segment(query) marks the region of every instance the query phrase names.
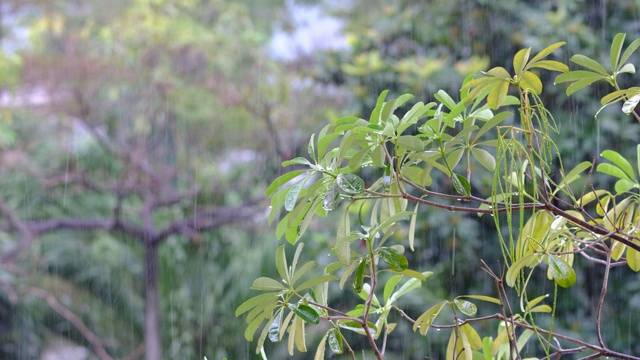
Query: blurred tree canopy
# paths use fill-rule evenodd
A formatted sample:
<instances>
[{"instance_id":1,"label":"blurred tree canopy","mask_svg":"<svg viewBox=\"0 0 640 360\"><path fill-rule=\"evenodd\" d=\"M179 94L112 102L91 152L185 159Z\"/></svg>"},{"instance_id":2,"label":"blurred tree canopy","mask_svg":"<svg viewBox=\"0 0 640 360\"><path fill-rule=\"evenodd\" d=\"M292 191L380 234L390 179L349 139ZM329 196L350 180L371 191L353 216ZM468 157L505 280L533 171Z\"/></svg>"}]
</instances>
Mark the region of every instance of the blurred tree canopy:
<instances>
[{"instance_id":1,"label":"blurred tree canopy","mask_svg":"<svg viewBox=\"0 0 640 360\"><path fill-rule=\"evenodd\" d=\"M247 358L252 351L242 336L242 321L233 317L233 310L242 300L255 274L271 271L271 250L277 246L265 221L264 187L280 173L279 163L299 153L307 134L327 118L372 107L380 90L389 88L394 95L410 91L419 97L459 85L464 76L505 63L519 48L531 46L536 50L559 40L569 43L560 56L580 52L595 57L607 56L598 52L620 30L637 39L638 2L630 0L506 1L460 0L408 1L353 1L150 0L116 1L6 0L0 6L0 52L0 346L0 358L34 359L56 339L65 339L86 347L100 358L203 358ZM486 284L469 283L478 254L490 254L481 238L492 235L482 223L463 215L438 213L427 217L420 230L434 245L412 255L411 261L433 263L433 271L453 274L450 283L436 284L427 298ZM556 97L544 101L562 110L559 123L567 137L557 142L567 153L568 166L583 159L574 154L597 155L597 141L623 145L638 135L604 112L597 122L589 116L598 108L587 91L575 100L567 101L558 85ZM349 48L314 52L293 60L275 60L267 53L274 31L295 32L288 11L314 5L341 21ZM578 292L566 297L566 311L576 311L569 326L579 332L583 315L572 304L588 304L594 295L587 280ZM610 335L624 343L637 316L611 324ZM441 344L390 344L410 358L430 347L436 354ZM639 282L615 282L620 294L637 292ZM636 296L625 302L630 314L638 313L639 302ZM455 250L458 265L453 273L450 257ZM151 294L158 294L155 305L148 303Z\"/></svg>"}]
</instances>

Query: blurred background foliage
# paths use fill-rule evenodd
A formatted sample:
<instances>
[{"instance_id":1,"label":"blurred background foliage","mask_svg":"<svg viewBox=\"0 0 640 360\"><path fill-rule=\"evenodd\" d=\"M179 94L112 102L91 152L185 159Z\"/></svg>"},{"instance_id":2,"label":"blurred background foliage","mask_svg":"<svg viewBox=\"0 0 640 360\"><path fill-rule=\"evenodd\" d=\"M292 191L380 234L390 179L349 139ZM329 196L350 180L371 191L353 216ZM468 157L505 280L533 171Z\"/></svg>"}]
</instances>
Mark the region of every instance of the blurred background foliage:
<instances>
[{"instance_id":1,"label":"blurred background foliage","mask_svg":"<svg viewBox=\"0 0 640 360\"><path fill-rule=\"evenodd\" d=\"M195 196L153 214L158 226L192 215L190 208L252 207L252 214L191 237L171 236L159 247L159 283L162 344L165 358L196 359L253 358L254 344L247 344L242 335L245 322L233 316L234 308L250 295L249 284L259 274L273 274L272 255L277 243L264 218L268 204L262 200L265 185L281 173L280 162L303 153L309 133L345 114L367 115L381 90L391 89L391 98L409 91L425 102L440 88L454 95L464 76L499 65L509 68L512 55L523 46L538 50L557 41L567 41L555 58L565 62L576 52L601 60L607 57L609 42L617 32L627 32L627 39L640 38L640 2L633 0L522 0L518 1L458 0L289 0L113 0L5 0L0 6L0 199L19 219L30 224L61 218L107 218L120 200L125 217L136 223L145 191L125 198L115 190L143 188L152 193L158 186L104 147L131 149L130 157L148 161L155 174L176 189L199 188ZM94 351L86 337L51 305L51 298L77 315L115 358L142 358L144 249L135 239L112 231L89 229L80 231L56 230L39 237L17 256L2 262L0 269L0 359L37 359L63 341ZM500 260L491 219L424 208L417 232L420 240L410 258L413 267L435 272L419 294L405 301L409 312L419 313L437 301L463 294L493 292L491 279L478 275L480 258L490 263ZM599 90L583 90L570 99L546 77L544 101L560 125L561 136L555 138L567 167L596 156L609 147L629 157L639 138L638 126L614 108L593 119L599 105ZM604 333L611 348L639 354L640 279L624 268L614 269L605 315ZM557 326L586 338L594 334L591 321L601 286L590 281L602 268L578 260L578 285L560 293ZM389 341L388 359L442 358L448 334L430 333L429 338L405 337L411 327L399 326ZM320 265L327 262L326 247L332 243L331 221L316 224L306 237L306 256L317 256ZM17 231L3 213L0 236L0 254L18 245ZM267 349L274 358L284 358L285 348L275 345ZM544 279L536 279L540 293L552 290ZM488 180L478 178L472 185L481 193ZM450 185L442 178L433 185L444 192ZM328 34L329 25L338 23L339 31ZM495 330L486 326L484 334L494 335ZM348 304L355 296L336 300Z\"/></svg>"}]
</instances>

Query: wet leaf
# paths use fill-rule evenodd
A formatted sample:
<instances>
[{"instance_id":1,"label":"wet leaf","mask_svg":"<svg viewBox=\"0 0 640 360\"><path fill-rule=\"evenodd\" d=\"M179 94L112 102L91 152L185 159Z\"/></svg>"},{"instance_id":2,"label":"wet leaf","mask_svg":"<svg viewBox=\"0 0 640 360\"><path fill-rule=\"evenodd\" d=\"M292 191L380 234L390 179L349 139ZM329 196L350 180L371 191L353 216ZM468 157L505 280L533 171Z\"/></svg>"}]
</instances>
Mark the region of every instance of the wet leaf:
<instances>
[{"instance_id":1,"label":"wet leaf","mask_svg":"<svg viewBox=\"0 0 640 360\"><path fill-rule=\"evenodd\" d=\"M378 255L379 253L381 259L388 265L390 269L399 272L407 269L408 265L408 261L404 255L397 252L394 248L384 247L378 250Z\"/></svg>"},{"instance_id":2,"label":"wet leaf","mask_svg":"<svg viewBox=\"0 0 640 360\"><path fill-rule=\"evenodd\" d=\"M362 193L364 189L364 181L358 176L354 174L350 174L339 174L336 179L336 183L339 188L345 193L351 195L356 195Z\"/></svg>"},{"instance_id":3,"label":"wet leaf","mask_svg":"<svg viewBox=\"0 0 640 360\"><path fill-rule=\"evenodd\" d=\"M452 179L452 183L455 189L458 193L458 194L462 195L466 197L470 196L471 192L471 189L469 181L463 176L459 174L454 173L451 179Z\"/></svg>"},{"instance_id":4,"label":"wet leaf","mask_svg":"<svg viewBox=\"0 0 640 360\"><path fill-rule=\"evenodd\" d=\"M327 190L323 198L323 209L327 211L331 211L335 209L339 202L340 198L340 194L338 185L334 182Z\"/></svg>"},{"instance_id":5,"label":"wet leaf","mask_svg":"<svg viewBox=\"0 0 640 360\"><path fill-rule=\"evenodd\" d=\"M277 315L275 317L271 322L269 326L268 335L270 341L274 342L278 342L280 339L279 335L281 326L282 324L284 311L279 311Z\"/></svg>"},{"instance_id":6,"label":"wet leaf","mask_svg":"<svg viewBox=\"0 0 640 360\"><path fill-rule=\"evenodd\" d=\"M356 293L360 293L362 290L363 285L364 281L364 274L366 267L366 263L367 263L366 259L361 259L359 264L356 270L353 282L353 286L354 290Z\"/></svg>"},{"instance_id":7,"label":"wet leaf","mask_svg":"<svg viewBox=\"0 0 640 360\"><path fill-rule=\"evenodd\" d=\"M572 267L567 264L564 260L555 255L549 254L548 257L548 261L549 269L555 282L560 286L566 288L570 287L575 284L576 280L576 275Z\"/></svg>"},{"instance_id":8,"label":"wet leaf","mask_svg":"<svg viewBox=\"0 0 640 360\"><path fill-rule=\"evenodd\" d=\"M295 313L299 317L306 322L314 324L318 324L320 319L319 314L311 307L307 305L301 304L297 305L293 304L289 304L289 309Z\"/></svg>"},{"instance_id":9,"label":"wet leaf","mask_svg":"<svg viewBox=\"0 0 640 360\"><path fill-rule=\"evenodd\" d=\"M336 329L331 329L328 333L328 343L331 350L334 354L344 354L343 339L341 333Z\"/></svg>"},{"instance_id":10,"label":"wet leaf","mask_svg":"<svg viewBox=\"0 0 640 360\"><path fill-rule=\"evenodd\" d=\"M469 301L456 298L455 300L454 298L454 303L459 310L466 315L472 317L477 313L477 306Z\"/></svg>"},{"instance_id":11,"label":"wet leaf","mask_svg":"<svg viewBox=\"0 0 640 360\"><path fill-rule=\"evenodd\" d=\"M426 335L429 329L441 311L448 302L446 301L442 301L429 309L419 316L416 320L413 326L414 333L418 328L422 336Z\"/></svg>"}]
</instances>

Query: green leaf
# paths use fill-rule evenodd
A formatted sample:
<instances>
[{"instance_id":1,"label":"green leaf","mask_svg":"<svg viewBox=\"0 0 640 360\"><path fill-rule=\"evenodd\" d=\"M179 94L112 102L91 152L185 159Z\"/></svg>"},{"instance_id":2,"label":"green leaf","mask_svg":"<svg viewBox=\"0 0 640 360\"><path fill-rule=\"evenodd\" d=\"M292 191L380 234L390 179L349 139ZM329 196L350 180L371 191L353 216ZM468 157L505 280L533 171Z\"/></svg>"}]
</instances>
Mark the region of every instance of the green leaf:
<instances>
[{"instance_id":1,"label":"green leaf","mask_svg":"<svg viewBox=\"0 0 640 360\"><path fill-rule=\"evenodd\" d=\"M433 274L432 272L422 272L423 278L412 277L408 280L395 292L391 295L388 301L389 303L393 303L399 298L409 292L420 287L422 282L427 278Z\"/></svg>"},{"instance_id":2,"label":"green leaf","mask_svg":"<svg viewBox=\"0 0 640 360\"><path fill-rule=\"evenodd\" d=\"M282 165L284 167L292 165L301 165L314 166L306 158L302 157L296 157L296 158L288 160L283 162Z\"/></svg>"},{"instance_id":3,"label":"green leaf","mask_svg":"<svg viewBox=\"0 0 640 360\"><path fill-rule=\"evenodd\" d=\"M278 293L264 293L266 294L261 294L253 297L249 299L244 302L237 308L235 312L235 316L237 317L263 303L269 302L274 299L278 297Z\"/></svg>"},{"instance_id":4,"label":"green leaf","mask_svg":"<svg viewBox=\"0 0 640 360\"><path fill-rule=\"evenodd\" d=\"M396 286L402 278L402 275L395 275L390 278L387 281L385 285L383 295L383 299L388 306L388 302L389 298Z\"/></svg>"},{"instance_id":5,"label":"green leaf","mask_svg":"<svg viewBox=\"0 0 640 360\"><path fill-rule=\"evenodd\" d=\"M626 62L630 57L640 46L640 39L636 39L628 46L622 55L619 61L619 64L625 64Z\"/></svg>"},{"instance_id":6,"label":"green leaf","mask_svg":"<svg viewBox=\"0 0 640 360\"><path fill-rule=\"evenodd\" d=\"M359 323L355 321L346 321L342 320L338 322L339 326L344 329L355 332L362 335L365 335L365 332L363 328L362 324ZM375 325L371 322L367 322L370 331L374 337L375 339L377 333L377 329Z\"/></svg>"},{"instance_id":7,"label":"green leaf","mask_svg":"<svg viewBox=\"0 0 640 360\"><path fill-rule=\"evenodd\" d=\"M515 74L519 76L524 72L525 66L526 65L530 55L531 48L526 48L518 51L514 57L513 62L513 66Z\"/></svg>"},{"instance_id":8,"label":"green leaf","mask_svg":"<svg viewBox=\"0 0 640 360\"><path fill-rule=\"evenodd\" d=\"M474 328L468 323L463 325L460 328L468 340L471 349L476 350L480 349L483 347L483 343L480 337Z\"/></svg>"},{"instance_id":9,"label":"green leaf","mask_svg":"<svg viewBox=\"0 0 640 360\"><path fill-rule=\"evenodd\" d=\"M598 73L607 77L608 73L602 65L596 61L584 55L577 54L572 56L570 60L575 63Z\"/></svg>"},{"instance_id":10,"label":"green leaf","mask_svg":"<svg viewBox=\"0 0 640 360\"><path fill-rule=\"evenodd\" d=\"M552 71L556 71L564 73L569 71L569 69L567 65L561 62L552 60L544 60L537 62L529 67L532 68L539 68Z\"/></svg>"},{"instance_id":11,"label":"green leaf","mask_svg":"<svg viewBox=\"0 0 640 360\"><path fill-rule=\"evenodd\" d=\"M584 78L573 83L567 88L566 92L567 96L569 96L579 90L595 82L604 79L601 77L594 77L596 76L592 77Z\"/></svg>"},{"instance_id":12,"label":"green leaf","mask_svg":"<svg viewBox=\"0 0 640 360\"><path fill-rule=\"evenodd\" d=\"M310 177L311 174L309 174L300 181L293 185L289 190L285 199L284 207L287 211L291 211L294 209L298 196L304 185Z\"/></svg>"},{"instance_id":13,"label":"green leaf","mask_svg":"<svg viewBox=\"0 0 640 360\"><path fill-rule=\"evenodd\" d=\"M525 266L529 266L532 262L532 261L536 261L536 254L530 254L525 256L512 264L509 268L506 275L505 279L508 286L512 287L514 286L520 272Z\"/></svg>"},{"instance_id":14,"label":"green leaf","mask_svg":"<svg viewBox=\"0 0 640 360\"><path fill-rule=\"evenodd\" d=\"M381 230L385 229L389 226L397 222L410 219L413 213L414 212L408 211L401 211L388 218L385 220L380 224L374 228L370 230L370 234L375 234Z\"/></svg>"},{"instance_id":15,"label":"green leaf","mask_svg":"<svg viewBox=\"0 0 640 360\"><path fill-rule=\"evenodd\" d=\"M292 286L309 271L317 266L317 262L313 260L311 260L302 265L299 269L295 269L292 265L292 276L291 281L289 284ZM298 244L302 246L303 243Z\"/></svg>"},{"instance_id":16,"label":"green leaf","mask_svg":"<svg viewBox=\"0 0 640 360\"><path fill-rule=\"evenodd\" d=\"M483 295L461 295L463 296L458 296L458 298L470 298L487 302L490 302L499 305L501 305L501 301L497 298L492 297Z\"/></svg>"},{"instance_id":17,"label":"green leaf","mask_svg":"<svg viewBox=\"0 0 640 360\"><path fill-rule=\"evenodd\" d=\"M274 290L281 290L285 288L283 284L276 280L271 278L265 277L259 277L253 281L251 288L255 290L267 290L265 291Z\"/></svg>"},{"instance_id":18,"label":"green leaf","mask_svg":"<svg viewBox=\"0 0 640 360\"><path fill-rule=\"evenodd\" d=\"M464 314L470 317L474 317L477 312L477 306L474 304L466 300L462 300L458 298L456 298L455 300L454 298L454 303L459 310Z\"/></svg>"},{"instance_id":19,"label":"green leaf","mask_svg":"<svg viewBox=\"0 0 640 360\"><path fill-rule=\"evenodd\" d=\"M505 80L504 81L500 81L496 83L490 91L487 97L487 102L492 109L498 109L503 103L507 95L509 88L510 83Z\"/></svg>"},{"instance_id":20,"label":"green leaf","mask_svg":"<svg viewBox=\"0 0 640 360\"><path fill-rule=\"evenodd\" d=\"M331 211L335 209L339 202L340 198L340 189L338 185L334 182L327 190L323 198L323 209L327 211Z\"/></svg>"},{"instance_id":21,"label":"green leaf","mask_svg":"<svg viewBox=\"0 0 640 360\"><path fill-rule=\"evenodd\" d=\"M495 171L495 167L496 163L495 157L485 150L480 148L475 147L471 149L471 153L476 160L484 167L490 171Z\"/></svg>"},{"instance_id":22,"label":"green leaf","mask_svg":"<svg viewBox=\"0 0 640 360\"><path fill-rule=\"evenodd\" d=\"M532 64L540 64L541 62L540 60L547 56L560 47L566 44L566 42L556 42L556 43L549 45L534 56L529 63Z\"/></svg>"},{"instance_id":23,"label":"green leaf","mask_svg":"<svg viewBox=\"0 0 640 360\"><path fill-rule=\"evenodd\" d=\"M356 270L353 282L353 286L354 290L356 293L360 293L362 290L363 285L364 281L364 273L366 268L366 264L367 262L365 258L361 259L359 264Z\"/></svg>"},{"instance_id":24,"label":"green leaf","mask_svg":"<svg viewBox=\"0 0 640 360\"><path fill-rule=\"evenodd\" d=\"M507 112L502 112L500 113L499 113L494 116L481 127L476 134L476 140L480 137L485 133L490 130L494 128L503 121L514 114Z\"/></svg>"},{"instance_id":25,"label":"green leaf","mask_svg":"<svg viewBox=\"0 0 640 360\"><path fill-rule=\"evenodd\" d=\"M275 262L278 273L281 277L284 280L288 283L290 283L289 275L287 269L287 264L286 255L284 249L284 245L280 245L276 250L275 257Z\"/></svg>"},{"instance_id":26,"label":"green leaf","mask_svg":"<svg viewBox=\"0 0 640 360\"><path fill-rule=\"evenodd\" d=\"M265 319L262 317L257 317L250 322L245 330L244 335L245 339L250 342L253 341L253 337L258 328L263 322Z\"/></svg>"},{"instance_id":27,"label":"green leaf","mask_svg":"<svg viewBox=\"0 0 640 360\"><path fill-rule=\"evenodd\" d=\"M399 253L395 249L388 247L382 247L377 251L381 259L388 265L390 269L398 272L407 269L408 265L408 261L404 255Z\"/></svg>"},{"instance_id":28,"label":"green leaf","mask_svg":"<svg viewBox=\"0 0 640 360\"><path fill-rule=\"evenodd\" d=\"M402 135L404 136L399 136L396 143L398 148L410 151L423 151L425 146L422 140L415 136L407 135Z\"/></svg>"},{"instance_id":29,"label":"green leaf","mask_svg":"<svg viewBox=\"0 0 640 360\"><path fill-rule=\"evenodd\" d=\"M265 197L270 197L275 191L288 182L298 176L308 171L309 170L297 170L295 171L291 171L284 174L275 179L268 187L265 192Z\"/></svg>"},{"instance_id":30,"label":"green leaf","mask_svg":"<svg viewBox=\"0 0 640 360\"><path fill-rule=\"evenodd\" d=\"M315 134L312 134L309 141L307 149L310 159L317 161L316 155L315 152L315 144L314 146L315 138Z\"/></svg>"},{"instance_id":31,"label":"green leaf","mask_svg":"<svg viewBox=\"0 0 640 360\"><path fill-rule=\"evenodd\" d=\"M417 318L413 326L414 333L418 328L421 335L425 336L440 312L448 302L447 301L443 301L433 306L426 311Z\"/></svg>"},{"instance_id":32,"label":"green leaf","mask_svg":"<svg viewBox=\"0 0 640 360\"><path fill-rule=\"evenodd\" d=\"M452 177L452 183L456 191L461 195L468 197L471 195L471 187L469 181L463 176L459 174L454 173Z\"/></svg>"},{"instance_id":33,"label":"green leaf","mask_svg":"<svg viewBox=\"0 0 640 360\"><path fill-rule=\"evenodd\" d=\"M623 179L621 179L616 182L614 186L614 190L615 190L617 194L623 193L629 191L634 188L635 188L639 185L631 181Z\"/></svg>"},{"instance_id":34,"label":"green leaf","mask_svg":"<svg viewBox=\"0 0 640 360\"><path fill-rule=\"evenodd\" d=\"M623 33L618 33L614 38L610 50L610 59L613 72L617 71L621 52L624 41L626 35Z\"/></svg>"},{"instance_id":35,"label":"green leaf","mask_svg":"<svg viewBox=\"0 0 640 360\"><path fill-rule=\"evenodd\" d=\"M317 285L323 283L331 281L338 280L338 278L334 275L329 274L325 274L313 278L308 280L297 286L295 290L296 292L300 292Z\"/></svg>"},{"instance_id":36,"label":"green leaf","mask_svg":"<svg viewBox=\"0 0 640 360\"><path fill-rule=\"evenodd\" d=\"M576 275L572 267L559 257L550 253L548 256L548 263L550 271L555 282L560 286L566 288L570 287L575 284L576 280Z\"/></svg>"},{"instance_id":37,"label":"green leaf","mask_svg":"<svg viewBox=\"0 0 640 360\"><path fill-rule=\"evenodd\" d=\"M356 175L352 174L344 173L346 174L339 174L336 179L336 183L341 190L347 194L352 195L356 195L362 193L364 190L364 183L363 179Z\"/></svg>"},{"instance_id":38,"label":"green leaf","mask_svg":"<svg viewBox=\"0 0 640 360\"><path fill-rule=\"evenodd\" d=\"M526 71L520 79L519 82L519 86L523 89L528 89L532 90L535 94L539 94L543 91L543 86L541 81L537 75L530 71Z\"/></svg>"},{"instance_id":39,"label":"green leaf","mask_svg":"<svg viewBox=\"0 0 640 360\"><path fill-rule=\"evenodd\" d=\"M616 166L608 163L599 163L596 169L599 172L625 180L631 181L631 180L628 176L623 170Z\"/></svg>"},{"instance_id":40,"label":"green leaf","mask_svg":"<svg viewBox=\"0 0 640 360\"><path fill-rule=\"evenodd\" d=\"M329 346L331 350L334 354L344 354L343 338L341 334L338 330L334 328L328 331L328 340Z\"/></svg>"},{"instance_id":41,"label":"green leaf","mask_svg":"<svg viewBox=\"0 0 640 360\"><path fill-rule=\"evenodd\" d=\"M419 203L417 201L414 209L413 214L411 217L408 233L408 236L409 246L412 251L414 250L415 232L417 219L417 215Z\"/></svg>"},{"instance_id":42,"label":"green leaf","mask_svg":"<svg viewBox=\"0 0 640 360\"><path fill-rule=\"evenodd\" d=\"M319 315L316 310L311 307L307 305L301 304L296 305L294 304L289 304L289 309L295 313L299 317L307 323L318 324L320 319Z\"/></svg>"},{"instance_id":43,"label":"green leaf","mask_svg":"<svg viewBox=\"0 0 640 360\"><path fill-rule=\"evenodd\" d=\"M390 90L385 90L383 91L382 91L377 100L376 105L374 109L371 114L369 121L370 123L375 125L379 125L381 121L381 113L384 102L389 91Z\"/></svg>"},{"instance_id":44,"label":"green leaf","mask_svg":"<svg viewBox=\"0 0 640 360\"><path fill-rule=\"evenodd\" d=\"M325 358L326 343L328 335L328 333L325 333L325 334L321 339L318 345L314 358L314 360L324 360Z\"/></svg>"},{"instance_id":45,"label":"green leaf","mask_svg":"<svg viewBox=\"0 0 640 360\"><path fill-rule=\"evenodd\" d=\"M640 271L640 252L630 247L627 250L626 256L627 260L627 263L630 269L636 272ZM640 244L637 240L634 240L634 243L639 244Z\"/></svg>"}]
</instances>

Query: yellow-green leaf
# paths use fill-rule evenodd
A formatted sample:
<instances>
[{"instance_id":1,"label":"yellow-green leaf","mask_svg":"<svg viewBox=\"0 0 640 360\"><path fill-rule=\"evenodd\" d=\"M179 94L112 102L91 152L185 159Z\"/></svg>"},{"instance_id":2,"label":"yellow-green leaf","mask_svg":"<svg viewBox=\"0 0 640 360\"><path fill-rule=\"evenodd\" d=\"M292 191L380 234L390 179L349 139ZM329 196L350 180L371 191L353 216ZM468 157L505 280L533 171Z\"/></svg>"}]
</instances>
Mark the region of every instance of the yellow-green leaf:
<instances>
[{"instance_id":1,"label":"yellow-green leaf","mask_svg":"<svg viewBox=\"0 0 640 360\"><path fill-rule=\"evenodd\" d=\"M519 86L523 89L527 89L532 90L535 94L539 94L542 92L543 86L541 81L537 75L530 71L526 71L522 76L519 81Z\"/></svg>"}]
</instances>

